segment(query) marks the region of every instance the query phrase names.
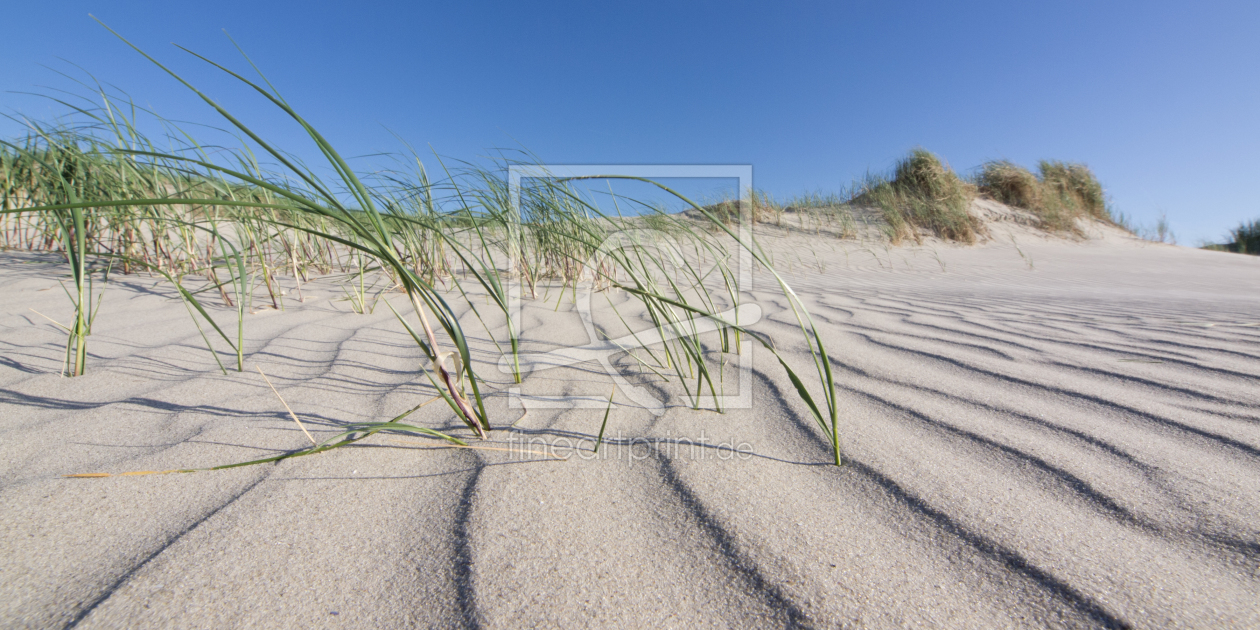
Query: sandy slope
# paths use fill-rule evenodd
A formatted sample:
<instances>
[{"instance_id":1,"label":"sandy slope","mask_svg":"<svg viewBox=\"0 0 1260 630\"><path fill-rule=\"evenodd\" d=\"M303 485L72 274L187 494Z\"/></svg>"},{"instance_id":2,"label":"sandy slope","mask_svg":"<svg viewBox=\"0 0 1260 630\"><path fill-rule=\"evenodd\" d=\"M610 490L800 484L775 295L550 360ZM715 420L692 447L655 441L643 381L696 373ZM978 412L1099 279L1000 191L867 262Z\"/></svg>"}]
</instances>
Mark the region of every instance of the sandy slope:
<instances>
[{"instance_id":1,"label":"sandy slope","mask_svg":"<svg viewBox=\"0 0 1260 630\"><path fill-rule=\"evenodd\" d=\"M827 445L768 352L757 354L752 407L720 415L686 409L677 388L642 375L632 380L673 396L662 417L631 406L616 408L602 455L557 461L505 452L423 449L378 435L364 445L272 465L209 473L82 480L59 475L216 465L300 447L305 440L256 373L219 375L180 304L151 279L121 278L107 288L85 378L58 378L62 335L28 308L64 318L68 303L55 284L57 268L23 255L0 258L0 627L429 627L478 626L771 627L1260 626L1260 259L1141 243L1099 227L1086 242L1054 240L1000 224L988 245L895 248L769 232L763 238L823 326L841 392L844 468L827 467ZM262 364L297 413L322 434L345 422L385 419L429 397L431 390L415 370L420 356L386 308L368 316L353 315L331 286L310 286L307 302L249 317L249 365ZM522 411L511 407L484 333L469 316L468 330L484 340L474 349L496 391L488 400L497 442L592 438L602 411L533 409L509 432ZM526 335L533 350L587 341L567 303L555 312L553 303L528 309ZM587 364L535 374L526 381L525 393L607 396L609 377ZM772 285L756 293L768 316L758 326L805 369L804 347ZM447 409L435 403L412 418L429 426L458 429ZM742 445L754 455L737 456L717 444Z\"/></svg>"}]
</instances>

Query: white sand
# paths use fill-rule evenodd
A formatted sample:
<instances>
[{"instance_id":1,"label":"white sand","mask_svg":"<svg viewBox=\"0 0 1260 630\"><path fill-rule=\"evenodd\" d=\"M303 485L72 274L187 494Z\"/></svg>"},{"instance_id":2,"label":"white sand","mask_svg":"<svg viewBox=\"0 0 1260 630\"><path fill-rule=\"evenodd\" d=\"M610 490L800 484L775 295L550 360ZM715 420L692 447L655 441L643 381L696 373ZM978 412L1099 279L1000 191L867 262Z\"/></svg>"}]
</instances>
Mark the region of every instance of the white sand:
<instances>
[{"instance_id":1,"label":"white sand","mask_svg":"<svg viewBox=\"0 0 1260 630\"><path fill-rule=\"evenodd\" d=\"M614 409L602 457L547 461L495 451L420 450L379 435L353 447L271 465L178 475L67 480L60 475L209 466L299 449L306 441L252 367L261 364L295 411L322 437L346 422L385 420L432 395L417 369L420 353L384 306L373 315L355 315L330 284L307 286L308 302L248 317L247 373L221 376L171 289L148 278L114 276L90 342L89 374L72 380L58 377L65 336L28 308L61 320L70 309L48 257L0 253L0 626L25 628L490 627L1022 627L1027 626L1258 627L1260 618L1260 258L1148 244L1096 226L1089 241L1051 240L1009 223L986 245L887 248L825 238L764 236L824 331L839 385L844 468L828 467L828 445L769 352L757 353L752 407L721 415L687 409L677 387L646 376L631 379L672 394L664 416L629 407ZM465 324L492 390L493 439L592 439L603 410L533 410L510 432L521 411L510 407L487 335L469 314ZM554 313L551 304L530 306L525 334L531 350L589 342L567 303ZM595 363L532 374L525 393L607 396L610 380ZM768 317L757 325L808 375L804 344L771 283L756 293ZM700 438L747 445L751 458L718 449L625 444L632 438ZM440 402L420 410L411 421L468 434Z\"/></svg>"}]
</instances>

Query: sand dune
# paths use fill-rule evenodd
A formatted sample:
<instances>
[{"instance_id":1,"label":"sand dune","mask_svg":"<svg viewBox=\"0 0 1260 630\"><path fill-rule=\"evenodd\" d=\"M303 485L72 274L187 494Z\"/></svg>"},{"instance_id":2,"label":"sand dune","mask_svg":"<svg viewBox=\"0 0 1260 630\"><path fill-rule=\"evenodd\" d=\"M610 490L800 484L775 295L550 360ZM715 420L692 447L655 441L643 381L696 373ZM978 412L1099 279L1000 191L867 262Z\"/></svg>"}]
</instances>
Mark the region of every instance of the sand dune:
<instances>
[{"instance_id":1,"label":"sand dune","mask_svg":"<svg viewBox=\"0 0 1260 630\"><path fill-rule=\"evenodd\" d=\"M0 527L0 625L7 627L733 627L1260 627L1260 258L1143 243L1101 226L1082 241L1045 238L1012 223L975 248L934 243L900 248L769 230L761 237L823 328L841 397L843 467L829 466L828 445L769 353L755 354L751 407L721 414L687 409L676 385L663 385L623 355L616 361L628 378L667 399L663 415L629 404L614 409L601 455L558 449L565 461L520 452L528 439L591 445L603 411L515 407L492 345L470 314L466 319L491 390L492 445L515 451L434 449L435 441L379 435L356 446L272 465L190 474L72 480L61 475L212 466L300 448L306 440L256 372L219 374L180 302L152 278L115 276L91 339L88 375L59 378L64 336L29 308L56 319L69 308L50 257L0 256ZM432 396L418 369L420 353L386 308L367 316L352 313L335 287L317 282L305 288L307 301L248 317L247 366L261 365L310 430L327 436L343 423L388 418ZM590 343L567 302L556 310L553 302L527 306L526 350ZM524 395L608 395L611 380L597 364L586 363L533 374L521 388ZM759 331L770 335L791 360L808 367L805 346L776 288L758 275ZM448 408L434 403L411 418L420 425L462 431Z\"/></svg>"}]
</instances>

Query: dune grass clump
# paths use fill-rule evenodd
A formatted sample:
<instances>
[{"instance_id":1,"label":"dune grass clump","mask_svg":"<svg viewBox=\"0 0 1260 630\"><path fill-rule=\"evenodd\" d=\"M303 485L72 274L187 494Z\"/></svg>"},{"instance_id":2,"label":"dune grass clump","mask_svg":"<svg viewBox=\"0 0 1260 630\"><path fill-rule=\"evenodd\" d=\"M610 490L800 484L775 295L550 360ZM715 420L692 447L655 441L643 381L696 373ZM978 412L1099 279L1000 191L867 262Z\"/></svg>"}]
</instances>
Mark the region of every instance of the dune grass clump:
<instances>
[{"instance_id":1,"label":"dune grass clump","mask_svg":"<svg viewBox=\"0 0 1260 630\"><path fill-rule=\"evenodd\" d=\"M1229 232L1234 241L1221 246L1225 250L1233 252L1255 255L1260 255L1260 218L1249 222L1244 222Z\"/></svg>"},{"instance_id":2,"label":"dune grass clump","mask_svg":"<svg viewBox=\"0 0 1260 630\"><path fill-rule=\"evenodd\" d=\"M749 217L754 223L782 225L785 208L783 204L778 203L767 191L749 190L743 199L735 199L725 198L713 203L704 205L703 208L727 226L735 225L740 221L742 212L746 207L750 212Z\"/></svg>"},{"instance_id":3,"label":"dune grass clump","mask_svg":"<svg viewBox=\"0 0 1260 630\"><path fill-rule=\"evenodd\" d=\"M1038 218L1038 227L1049 232L1079 233L1075 220L1079 214L1074 196L1066 193L1069 187L1061 187L1057 191L1048 186L1045 180L1022 166L1006 161L993 161L983 165L974 180L979 191L1006 205L1031 211ZM1066 168L1050 167L1057 181L1061 180Z\"/></svg>"},{"instance_id":4,"label":"dune grass clump","mask_svg":"<svg viewBox=\"0 0 1260 630\"><path fill-rule=\"evenodd\" d=\"M980 191L1009 206L1027 209L1041 208L1042 202L1042 185L1037 176L1022 166L1004 160L985 163L976 178L976 183Z\"/></svg>"},{"instance_id":5,"label":"dune grass clump","mask_svg":"<svg viewBox=\"0 0 1260 630\"><path fill-rule=\"evenodd\" d=\"M165 278L176 288L220 368L226 370L202 328L202 320L235 352L238 371L243 370L243 325L245 312L251 310L255 285L265 286L273 308L284 310L277 274L289 270L294 274L297 295L301 295L301 279L312 266L325 273L331 271L333 252L299 230L276 225L276 221L301 222L304 218L286 208L266 189L183 168L180 159L162 157L134 124L135 103L119 103L101 91L102 105L95 109L73 108L86 122L77 125L50 127L27 120L28 136L21 142L0 141L0 244L2 248L53 252L65 258L72 267L74 323L71 327L45 316L70 334L64 375L82 375L86 368L86 341L96 314L90 294L94 277L145 272ZM235 342L209 315L196 294L216 290L226 306L237 311ZM204 278L212 285L193 294L183 286L188 278Z\"/></svg>"},{"instance_id":6,"label":"dune grass clump","mask_svg":"<svg viewBox=\"0 0 1260 630\"><path fill-rule=\"evenodd\" d=\"M1049 196L1049 200L1060 203L1066 208L1102 221L1113 222L1106 205L1104 190L1092 171L1084 164L1044 160L1039 162L1040 179Z\"/></svg>"},{"instance_id":7,"label":"dune grass clump","mask_svg":"<svg viewBox=\"0 0 1260 630\"><path fill-rule=\"evenodd\" d=\"M985 163L974 179L979 191L1006 205L1030 211L1038 217L1040 228L1052 232L1081 233L1076 219L1087 217L1120 226L1107 207L1104 190L1092 171L1084 164L1044 160L1039 162L1037 174L1009 161L1002 160Z\"/></svg>"},{"instance_id":8,"label":"dune grass clump","mask_svg":"<svg viewBox=\"0 0 1260 630\"><path fill-rule=\"evenodd\" d=\"M855 203L872 203L881 209L888 226L890 240L896 244L908 238L921 242L920 231L926 231L944 239L971 244L986 232L983 224L968 212L968 208L975 194L974 187L963 180L934 154L919 147L896 164L891 178L871 175L853 199Z\"/></svg>"}]
</instances>

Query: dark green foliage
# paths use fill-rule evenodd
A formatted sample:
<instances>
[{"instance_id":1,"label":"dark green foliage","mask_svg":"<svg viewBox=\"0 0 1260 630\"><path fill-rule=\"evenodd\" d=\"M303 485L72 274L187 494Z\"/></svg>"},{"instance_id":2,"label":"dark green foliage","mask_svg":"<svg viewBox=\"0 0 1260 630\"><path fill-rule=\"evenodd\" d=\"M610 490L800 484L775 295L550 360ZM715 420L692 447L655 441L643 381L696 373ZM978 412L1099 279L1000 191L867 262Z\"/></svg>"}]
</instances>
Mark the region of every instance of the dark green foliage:
<instances>
[{"instance_id":1,"label":"dark green foliage","mask_svg":"<svg viewBox=\"0 0 1260 630\"><path fill-rule=\"evenodd\" d=\"M1230 232L1234 242L1224 245L1229 251L1260 256L1260 219L1249 222L1244 222Z\"/></svg>"}]
</instances>

